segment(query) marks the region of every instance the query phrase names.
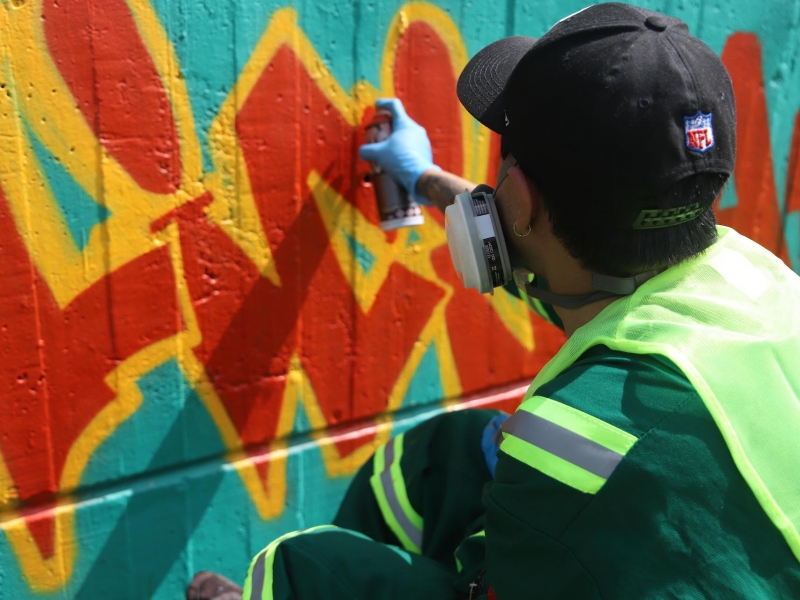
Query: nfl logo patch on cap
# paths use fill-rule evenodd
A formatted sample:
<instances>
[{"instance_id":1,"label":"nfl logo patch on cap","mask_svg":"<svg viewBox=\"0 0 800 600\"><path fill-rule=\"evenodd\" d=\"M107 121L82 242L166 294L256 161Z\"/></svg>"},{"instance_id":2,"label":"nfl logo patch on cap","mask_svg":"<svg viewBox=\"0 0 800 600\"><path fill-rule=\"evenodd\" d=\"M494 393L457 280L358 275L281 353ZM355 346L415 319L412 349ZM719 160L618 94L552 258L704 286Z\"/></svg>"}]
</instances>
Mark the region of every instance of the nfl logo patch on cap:
<instances>
[{"instance_id":1,"label":"nfl logo patch on cap","mask_svg":"<svg viewBox=\"0 0 800 600\"><path fill-rule=\"evenodd\" d=\"M706 115L699 111L693 116L684 117L685 129L685 144L688 149L695 152L704 153L713 148L715 144L711 113Z\"/></svg>"}]
</instances>

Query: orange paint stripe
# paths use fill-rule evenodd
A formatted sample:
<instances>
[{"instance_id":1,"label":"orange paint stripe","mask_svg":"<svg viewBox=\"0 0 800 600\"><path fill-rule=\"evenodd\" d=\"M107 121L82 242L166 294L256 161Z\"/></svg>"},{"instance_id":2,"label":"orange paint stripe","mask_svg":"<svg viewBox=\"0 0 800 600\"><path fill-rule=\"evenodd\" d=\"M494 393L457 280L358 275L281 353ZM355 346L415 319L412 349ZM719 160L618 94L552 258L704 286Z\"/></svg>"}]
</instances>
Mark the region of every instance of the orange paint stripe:
<instances>
[{"instance_id":1,"label":"orange paint stripe","mask_svg":"<svg viewBox=\"0 0 800 600\"><path fill-rule=\"evenodd\" d=\"M797 112L795 120L788 167L787 172L786 199L786 212L800 211L800 111Z\"/></svg>"}]
</instances>

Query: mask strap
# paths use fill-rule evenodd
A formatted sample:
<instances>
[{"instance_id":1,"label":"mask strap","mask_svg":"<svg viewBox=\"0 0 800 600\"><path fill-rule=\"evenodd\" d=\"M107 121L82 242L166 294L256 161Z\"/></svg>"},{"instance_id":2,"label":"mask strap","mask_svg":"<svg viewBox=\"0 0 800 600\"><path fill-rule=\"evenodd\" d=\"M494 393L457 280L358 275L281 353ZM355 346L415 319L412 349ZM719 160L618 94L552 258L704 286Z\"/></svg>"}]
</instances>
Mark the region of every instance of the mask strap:
<instances>
[{"instance_id":1,"label":"mask strap","mask_svg":"<svg viewBox=\"0 0 800 600\"><path fill-rule=\"evenodd\" d=\"M515 283L525 289L526 294L543 302L566 309L576 309L588 304L603 300L615 296L630 295L640 286L661 271L652 270L629 277L621 278L596 274L592 274L592 287L596 292L578 295L566 295L558 294L542 289L527 281L527 274L520 271L514 271Z\"/></svg>"},{"instance_id":2,"label":"mask strap","mask_svg":"<svg viewBox=\"0 0 800 600\"><path fill-rule=\"evenodd\" d=\"M493 188L487 184L478 184L469 194L485 193L493 196L496 188Z\"/></svg>"}]
</instances>

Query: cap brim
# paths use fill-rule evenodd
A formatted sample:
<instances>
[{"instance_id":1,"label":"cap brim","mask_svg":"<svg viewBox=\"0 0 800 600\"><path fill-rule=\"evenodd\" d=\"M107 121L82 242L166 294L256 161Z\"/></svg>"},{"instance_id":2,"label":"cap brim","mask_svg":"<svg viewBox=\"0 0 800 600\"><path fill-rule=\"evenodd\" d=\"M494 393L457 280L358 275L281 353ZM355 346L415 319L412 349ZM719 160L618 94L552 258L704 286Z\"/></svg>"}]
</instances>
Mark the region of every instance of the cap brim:
<instances>
[{"instance_id":1,"label":"cap brim","mask_svg":"<svg viewBox=\"0 0 800 600\"><path fill-rule=\"evenodd\" d=\"M503 94L506 84L514 69L525 54L530 50L537 40L527 36L514 36L501 39L485 47L470 60L459 77L457 85L457 94L462 105L481 123L497 133L502 133L505 125Z\"/></svg>"}]
</instances>

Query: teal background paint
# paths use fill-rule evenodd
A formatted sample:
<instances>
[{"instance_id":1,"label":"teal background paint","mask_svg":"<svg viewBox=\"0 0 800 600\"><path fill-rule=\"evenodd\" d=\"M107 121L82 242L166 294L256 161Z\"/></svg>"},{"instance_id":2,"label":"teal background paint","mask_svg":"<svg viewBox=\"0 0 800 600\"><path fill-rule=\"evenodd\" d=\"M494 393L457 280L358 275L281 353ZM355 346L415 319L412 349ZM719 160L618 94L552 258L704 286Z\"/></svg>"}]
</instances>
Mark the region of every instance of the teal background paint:
<instances>
[{"instance_id":1,"label":"teal background paint","mask_svg":"<svg viewBox=\"0 0 800 600\"><path fill-rule=\"evenodd\" d=\"M64 168L57 159L41 142L31 129L29 125L25 122L25 130L45 180L49 182L54 198L61 211L77 247L82 250L87 244L92 230L95 226L105 221L111 214L107 208L95 202Z\"/></svg>"},{"instance_id":2,"label":"teal background paint","mask_svg":"<svg viewBox=\"0 0 800 600\"><path fill-rule=\"evenodd\" d=\"M376 258L370 251L355 238L347 234L344 234L358 263L365 275L368 275L371 270Z\"/></svg>"},{"instance_id":3,"label":"teal background paint","mask_svg":"<svg viewBox=\"0 0 800 600\"><path fill-rule=\"evenodd\" d=\"M85 474L86 494L77 511L77 526L81 549L70 585L59 593L31 595L5 538L0 535L0 556L3 560L0 581L1 598L72 598L90 600L110 598L181 598L191 572L210 569L242 581L251 557L285 532L330 522L345 492L349 478L328 478L317 444L302 433L294 439L287 465L288 490L284 511L277 519L266 521L260 519L240 479L224 458L180 462L193 443L187 439L197 437L194 452L205 453L221 445L218 434L191 393L185 398L172 398L184 408L176 410L174 405L165 410L172 415L162 421L165 399L156 386L173 384L174 364L168 363L143 379L147 391L141 408L100 447ZM148 475L102 487L95 485L109 468L101 463L107 460L147 464ZM440 412L429 404L400 411L391 429L395 435ZM310 425L301 408L297 413L295 429L299 432L310 430Z\"/></svg>"},{"instance_id":4,"label":"teal background paint","mask_svg":"<svg viewBox=\"0 0 800 600\"><path fill-rule=\"evenodd\" d=\"M723 192L719 207L721 209L734 207L738 205L738 197L736 193L735 178L736 177L732 176L731 177Z\"/></svg>"},{"instance_id":5,"label":"teal background paint","mask_svg":"<svg viewBox=\"0 0 800 600\"><path fill-rule=\"evenodd\" d=\"M50 593L36 593L26 579L6 535L0 531L0 600L32 598L139 599L180 599L193 573L209 568L241 582L251 557L283 532L329 522L352 476L329 476L308 415L300 401L289 440L286 501L279 517L263 521L236 471L213 419L175 360L168 360L139 379L143 404L93 453L76 496L77 559L67 587ZM642 6L682 18L718 54L734 32L754 33L760 40L769 129L761 134L769 137L777 196L789 258L795 270L800 272L800 213L786 211L790 150L795 119L800 104L800 0L741 1L687 0L638 3ZM190 99L206 173L215 169L208 146L208 129L263 34L275 10L290 3L252 0L152 0L153 7L177 54ZM404 3L392 0L303 0L291 4L299 13L299 25L341 86L347 90L362 79L378 87L380 62L389 26ZM582 0L509 0L489 3L460 0L435 1L456 22L470 56L505 34L541 36L557 20L584 7ZM83 248L93 227L107 219L110 213L85 193L29 129L30 143L79 248ZM425 351L399 409L390 416L395 434L442 410L442 369L433 342ZM347 236L361 269L368 275L377 259L357 239ZM732 181L722 199L721 208L737 207L745 202ZM409 245L421 239L412 231Z\"/></svg>"},{"instance_id":6,"label":"teal background paint","mask_svg":"<svg viewBox=\"0 0 800 600\"><path fill-rule=\"evenodd\" d=\"M424 354L420 363L415 372L410 384L403 402L403 406L405 407L434 402L444 397L444 393L440 378L440 367L433 343Z\"/></svg>"}]
</instances>

